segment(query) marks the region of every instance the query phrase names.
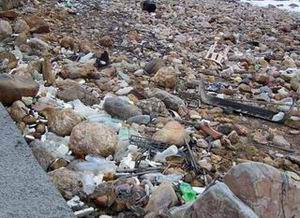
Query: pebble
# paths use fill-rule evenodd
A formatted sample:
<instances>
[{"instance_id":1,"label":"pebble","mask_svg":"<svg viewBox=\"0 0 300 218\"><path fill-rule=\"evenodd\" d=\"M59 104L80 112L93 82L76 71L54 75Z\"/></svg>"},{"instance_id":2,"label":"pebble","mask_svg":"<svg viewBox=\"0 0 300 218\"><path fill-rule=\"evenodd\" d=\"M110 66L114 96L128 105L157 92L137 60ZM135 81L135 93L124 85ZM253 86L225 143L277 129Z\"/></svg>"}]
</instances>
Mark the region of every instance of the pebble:
<instances>
[{"instance_id":1,"label":"pebble","mask_svg":"<svg viewBox=\"0 0 300 218\"><path fill-rule=\"evenodd\" d=\"M139 108L122 99L118 97L108 97L110 98L106 98L103 106L105 111L109 114L118 118L126 120L130 118L135 116L142 115L142 114Z\"/></svg>"}]
</instances>

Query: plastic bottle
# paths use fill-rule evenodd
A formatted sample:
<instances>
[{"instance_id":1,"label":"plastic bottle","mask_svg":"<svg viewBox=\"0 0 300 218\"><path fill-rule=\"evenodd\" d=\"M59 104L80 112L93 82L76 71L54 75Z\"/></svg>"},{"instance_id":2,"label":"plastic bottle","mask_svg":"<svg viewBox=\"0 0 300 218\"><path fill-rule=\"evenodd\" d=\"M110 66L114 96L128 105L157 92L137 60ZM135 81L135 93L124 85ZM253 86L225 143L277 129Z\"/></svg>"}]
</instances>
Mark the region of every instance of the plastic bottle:
<instances>
[{"instance_id":1,"label":"plastic bottle","mask_svg":"<svg viewBox=\"0 0 300 218\"><path fill-rule=\"evenodd\" d=\"M154 160L155 161L162 162L166 162L166 158L170 156L176 155L178 152L178 148L174 145L171 146L162 152L159 152L155 155Z\"/></svg>"}]
</instances>

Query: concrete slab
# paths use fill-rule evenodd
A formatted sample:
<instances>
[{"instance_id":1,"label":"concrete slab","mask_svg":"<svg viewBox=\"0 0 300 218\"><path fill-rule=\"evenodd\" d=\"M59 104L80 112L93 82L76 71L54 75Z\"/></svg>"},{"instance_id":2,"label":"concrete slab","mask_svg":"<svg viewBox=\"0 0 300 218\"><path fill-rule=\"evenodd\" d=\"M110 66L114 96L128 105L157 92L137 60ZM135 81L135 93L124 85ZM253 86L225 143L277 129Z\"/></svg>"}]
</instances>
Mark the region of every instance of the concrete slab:
<instances>
[{"instance_id":1,"label":"concrete slab","mask_svg":"<svg viewBox=\"0 0 300 218\"><path fill-rule=\"evenodd\" d=\"M16 218L20 217L25 218L70 218L75 216L64 200L58 191L49 180L47 175L39 165L27 144L4 107L0 104L0 217L7 218L13 217Z\"/></svg>"}]
</instances>

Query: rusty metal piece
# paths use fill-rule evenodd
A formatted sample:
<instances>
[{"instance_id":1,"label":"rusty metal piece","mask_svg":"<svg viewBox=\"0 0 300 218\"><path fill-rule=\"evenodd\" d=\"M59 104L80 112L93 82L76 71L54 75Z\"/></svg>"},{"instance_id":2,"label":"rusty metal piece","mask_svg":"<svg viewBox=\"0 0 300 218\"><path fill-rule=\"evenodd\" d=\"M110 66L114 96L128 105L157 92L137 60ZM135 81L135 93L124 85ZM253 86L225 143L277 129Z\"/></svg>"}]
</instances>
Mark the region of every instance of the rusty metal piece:
<instances>
[{"instance_id":1,"label":"rusty metal piece","mask_svg":"<svg viewBox=\"0 0 300 218\"><path fill-rule=\"evenodd\" d=\"M215 140L220 139L223 135L219 132L210 127L208 122L204 121L202 121L199 126L200 131L201 130L212 137Z\"/></svg>"},{"instance_id":2,"label":"rusty metal piece","mask_svg":"<svg viewBox=\"0 0 300 218\"><path fill-rule=\"evenodd\" d=\"M199 100L200 102L205 104L223 108L228 109L235 112L262 119L277 123L284 123L288 116L288 113L285 113L282 119L278 120L273 119L277 114L278 116L279 111L273 111L263 108L251 105L248 105L232 100L220 98L213 96L208 95L205 90L205 86L203 80L199 80L198 83L198 92L196 93L180 92L181 97L187 100L188 101L192 101Z\"/></svg>"}]
</instances>

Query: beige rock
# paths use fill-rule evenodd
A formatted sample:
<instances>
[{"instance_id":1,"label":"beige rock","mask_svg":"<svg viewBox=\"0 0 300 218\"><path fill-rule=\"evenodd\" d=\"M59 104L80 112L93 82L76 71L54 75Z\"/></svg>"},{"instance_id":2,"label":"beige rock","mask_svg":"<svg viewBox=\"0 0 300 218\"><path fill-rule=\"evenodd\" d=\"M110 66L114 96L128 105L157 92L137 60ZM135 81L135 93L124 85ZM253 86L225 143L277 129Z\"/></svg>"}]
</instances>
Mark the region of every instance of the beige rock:
<instances>
[{"instance_id":1,"label":"beige rock","mask_svg":"<svg viewBox=\"0 0 300 218\"><path fill-rule=\"evenodd\" d=\"M26 115L28 114L29 110L22 101L15 101L9 109L9 113L14 121L17 122L21 122Z\"/></svg>"},{"instance_id":2,"label":"beige rock","mask_svg":"<svg viewBox=\"0 0 300 218\"><path fill-rule=\"evenodd\" d=\"M65 198L70 199L75 195L79 194L81 192L82 188L82 184L80 180L80 174L77 173L64 167L58 169L48 173L48 175L53 183L60 192Z\"/></svg>"},{"instance_id":3,"label":"beige rock","mask_svg":"<svg viewBox=\"0 0 300 218\"><path fill-rule=\"evenodd\" d=\"M147 205L146 206L145 210L148 212L158 212L162 210L164 210L176 205L178 203L178 199L176 194L173 188L171 183L167 182L164 182L158 186L152 194Z\"/></svg>"},{"instance_id":4,"label":"beige rock","mask_svg":"<svg viewBox=\"0 0 300 218\"><path fill-rule=\"evenodd\" d=\"M45 33L49 33L50 31L50 27L48 23L42 18L37 16L32 16L24 18L26 22L30 28L30 32L32 33L36 33L40 34Z\"/></svg>"},{"instance_id":5,"label":"beige rock","mask_svg":"<svg viewBox=\"0 0 300 218\"><path fill-rule=\"evenodd\" d=\"M66 109L60 110L62 109L49 108L47 108L43 110L43 114L45 115L48 120L48 124L49 130L55 133L60 136L64 136L72 134L71 133L73 128L82 121L81 117L77 114L71 109Z\"/></svg>"},{"instance_id":6,"label":"beige rock","mask_svg":"<svg viewBox=\"0 0 300 218\"><path fill-rule=\"evenodd\" d=\"M114 43L113 39L109 36L103 36L103 37L99 39L99 44L105 47L112 47Z\"/></svg>"},{"instance_id":7,"label":"beige rock","mask_svg":"<svg viewBox=\"0 0 300 218\"><path fill-rule=\"evenodd\" d=\"M117 146L118 141L116 131L110 127L103 124L98 123L94 123L82 122L73 128L70 138L69 146L73 153L78 156L81 156L89 154L97 154L106 157L114 154Z\"/></svg>"},{"instance_id":8,"label":"beige rock","mask_svg":"<svg viewBox=\"0 0 300 218\"><path fill-rule=\"evenodd\" d=\"M55 83L55 75L53 71L52 72L52 67L51 62L49 57L44 57L44 61L42 63L42 68L43 80L46 81L46 85L51 85Z\"/></svg>"},{"instance_id":9,"label":"beige rock","mask_svg":"<svg viewBox=\"0 0 300 218\"><path fill-rule=\"evenodd\" d=\"M153 136L153 140L154 140L168 144L172 145L173 144L179 146L184 145L186 140L186 142L189 142L190 138L184 127L179 122L175 121L170 121L160 130L156 132Z\"/></svg>"},{"instance_id":10,"label":"beige rock","mask_svg":"<svg viewBox=\"0 0 300 218\"><path fill-rule=\"evenodd\" d=\"M4 74L0 74L0 101L4 104L11 104L15 101L27 96L30 97L34 97L37 93L39 89L39 85L34 81L30 78L26 78L15 75Z\"/></svg>"},{"instance_id":11,"label":"beige rock","mask_svg":"<svg viewBox=\"0 0 300 218\"><path fill-rule=\"evenodd\" d=\"M60 44L61 46L68 49L74 49L75 41L73 37L68 36L65 36L61 39Z\"/></svg>"},{"instance_id":12,"label":"beige rock","mask_svg":"<svg viewBox=\"0 0 300 218\"><path fill-rule=\"evenodd\" d=\"M80 63L69 61L67 61L69 62L65 65L61 74L64 79L68 78L72 79L83 78L92 78L95 74L96 69L95 68L93 63Z\"/></svg>"},{"instance_id":13,"label":"beige rock","mask_svg":"<svg viewBox=\"0 0 300 218\"><path fill-rule=\"evenodd\" d=\"M167 88L171 88L172 89L176 86L177 80L177 75L174 68L172 67L163 67L158 70L153 79L156 84L163 87Z\"/></svg>"}]
</instances>

